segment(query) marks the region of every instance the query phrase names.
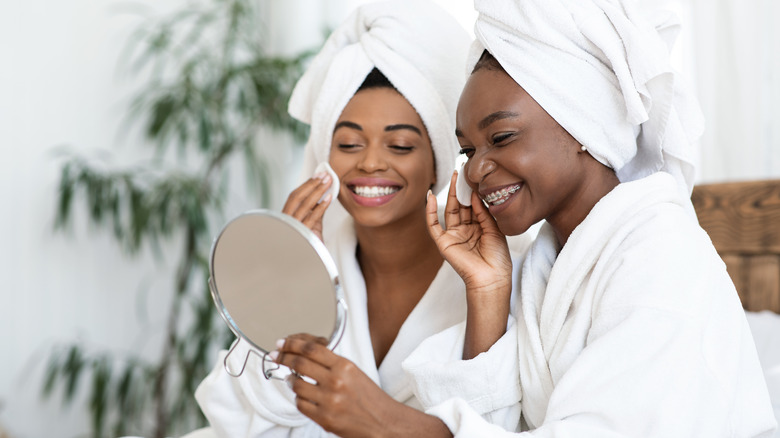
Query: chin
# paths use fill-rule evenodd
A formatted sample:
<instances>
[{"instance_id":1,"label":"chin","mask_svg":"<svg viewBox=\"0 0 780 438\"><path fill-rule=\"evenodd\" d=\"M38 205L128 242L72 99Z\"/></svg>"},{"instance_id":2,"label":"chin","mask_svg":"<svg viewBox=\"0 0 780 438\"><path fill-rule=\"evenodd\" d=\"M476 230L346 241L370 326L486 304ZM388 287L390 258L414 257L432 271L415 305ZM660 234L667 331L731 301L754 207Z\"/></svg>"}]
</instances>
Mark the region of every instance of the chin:
<instances>
[{"instance_id":1,"label":"chin","mask_svg":"<svg viewBox=\"0 0 780 438\"><path fill-rule=\"evenodd\" d=\"M497 220L498 227L502 234L506 236L514 236L522 234L526 232L533 224L524 221L518 220L520 218L515 218L515 220L509 221L501 221Z\"/></svg>"}]
</instances>

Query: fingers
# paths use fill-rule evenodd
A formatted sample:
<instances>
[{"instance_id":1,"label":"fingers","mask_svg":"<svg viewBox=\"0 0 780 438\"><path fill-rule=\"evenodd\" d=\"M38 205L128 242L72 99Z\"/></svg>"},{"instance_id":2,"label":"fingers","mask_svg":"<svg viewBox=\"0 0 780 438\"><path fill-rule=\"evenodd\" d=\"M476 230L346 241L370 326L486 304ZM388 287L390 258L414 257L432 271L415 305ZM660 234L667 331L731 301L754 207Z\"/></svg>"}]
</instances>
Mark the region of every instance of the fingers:
<instances>
[{"instance_id":1,"label":"fingers","mask_svg":"<svg viewBox=\"0 0 780 438\"><path fill-rule=\"evenodd\" d=\"M318 381L326 377L328 371L338 362L339 357L327 348L327 344L323 345L317 337L306 335L309 337L289 337L277 344L278 349L275 358L276 362L287 367L296 372Z\"/></svg>"},{"instance_id":2,"label":"fingers","mask_svg":"<svg viewBox=\"0 0 780 438\"><path fill-rule=\"evenodd\" d=\"M301 413L310 418L313 418L317 413L317 405L316 403L300 394L298 392L307 392L295 387L301 382L306 385L313 386L299 378L297 378L293 386L293 389L296 393L296 406Z\"/></svg>"},{"instance_id":3,"label":"fingers","mask_svg":"<svg viewBox=\"0 0 780 438\"><path fill-rule=\"evenodd\" d=\"M461 224L461 205L457 199L456 192L457 170L452 174L445 207L445 212L444 216L446 228L456 227Z\"/></svg>"},{"instance_id":4,"label":"fingers","mask_svg":"<svg viewBox=\"0 0 780 438\"><path fill-rule=\"evenodd\" d=\"M308 333L296 333L298 334L289 335L286 339L299 339L305 341L311 341L319 344L324 346L328 346L329 340L324 337L318 336L313 335Z\"/></svg>"},{"instance_id":5,"label":"fingers","mask_svg":"<svg viewBox=\"0 0 780 438\"><path fill-rule=\"evenodd\" d=\"M428 230L431 236L436 241L444 232L440 224L438 216L438 210L437 199L429 189L427 196L426 211L426 221L428 226Z\"/></svg>"},{"instance_id":6,"label":"fingers","mask_svg":"<svg viewBox=\"0 0 780 438\"><path fill-rule=\"evenodd\" d=\"M312 229L317 229L321 228L321 222L325 212L330 204L332 200L332 195L328 193L322 201L315 205L309 214L303 220L299 219L307 228Z\"/></svg>"},{"instance_id":7,"label":"fingers","mask_svg":"<svg viewBox=\"0 0 780 438\"><path fill-rule=\"evenodd\" d=\"M483 233L497 233L503 235L498 228L496 221L482 201L476 193L472 193L472 208L474 220L479 223Z\"/></svg>"},{"instance_id":8,"label":"fingers","mask_svg":"<svg viewBox=\"0 0 780 438\"><path fill-rule=\"evenodd\" d=\"M331 199L324 200L320 203L319 201L330 187L332 183L332 179L329 174L323 172L314 176L304 183L290 194L282 210L282 212L291 216L302 222L308 221L312 223L317 221L308 217L317 212L321 218Z\"/></svg>"}]
</instances>

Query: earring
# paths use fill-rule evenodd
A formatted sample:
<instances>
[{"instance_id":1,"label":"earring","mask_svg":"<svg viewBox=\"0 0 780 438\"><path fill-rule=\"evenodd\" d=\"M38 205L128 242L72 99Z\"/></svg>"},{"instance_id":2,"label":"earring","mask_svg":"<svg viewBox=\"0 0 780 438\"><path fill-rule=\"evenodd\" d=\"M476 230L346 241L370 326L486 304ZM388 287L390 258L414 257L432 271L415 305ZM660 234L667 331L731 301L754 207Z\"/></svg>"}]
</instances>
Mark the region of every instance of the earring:
<instances>
[{"instance_id":1,"label":"earring","mask_svg":"<svg viewBox=\"0 0 780 438\"><path fill-rule=\"evenodd\" d=\"M586 152L587 151L587 147L583 145L582 147L581 145L581 150L582 152Z\"/></svg>"}]
</instances>

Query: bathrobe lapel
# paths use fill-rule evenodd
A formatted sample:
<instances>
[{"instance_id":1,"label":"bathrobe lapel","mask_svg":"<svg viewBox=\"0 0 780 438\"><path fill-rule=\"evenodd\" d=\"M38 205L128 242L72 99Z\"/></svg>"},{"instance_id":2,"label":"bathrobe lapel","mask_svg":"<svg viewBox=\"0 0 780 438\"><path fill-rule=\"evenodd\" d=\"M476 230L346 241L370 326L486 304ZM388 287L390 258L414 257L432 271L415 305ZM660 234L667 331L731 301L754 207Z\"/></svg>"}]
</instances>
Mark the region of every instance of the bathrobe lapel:
<instances>
[{"instance_id":1,"label":"bathrobe lapel","mask_svg":"<svg viewBox=\"0 0 780 438\"><path fill-rule=\"evenodd\" d=\"M378 369L374 358L368 323L367 300L365 281L355 255L357 244L352 218L344 221L342 229L336 234L337 238L329 244L339 267L348 307L347 325L349 332L354 335L337 347L336 352L350 358L376 383L397 401L419 408L420 404L414 397L410 377L401 367L402 361L426 338L458 323L464 319L466 314L465 290L461 279L448 263L443 263L436 276L426 292L402 325L396 338Z\"/></svg>"},{"instance_id":2,"label":"bathrobe lapel","mask_svg":"<svg viewBox=\"0 0 780 438\"><path fill-rule=\"evenodd\" d=\"M520 296L514 313L523 316L518 325L518 344L520 352L531 351L530 355L521 355L521 378L523 390L523 415L532 427L542 424L556 381L569 367L584 346L589 328L589 321L570 321L574 307L591 306L598 298L599 282L603 280L603 270L598 268L609 260L625 234L634 230L637 213L656 203L663 202L678 202L674 191L668 189L673 182L667 174L659 173L642 181L621 184L596 204L584 221L573 231L564 247L560 248L551 225L544 223L523 264Z\"/></svg>"}]
</instances>

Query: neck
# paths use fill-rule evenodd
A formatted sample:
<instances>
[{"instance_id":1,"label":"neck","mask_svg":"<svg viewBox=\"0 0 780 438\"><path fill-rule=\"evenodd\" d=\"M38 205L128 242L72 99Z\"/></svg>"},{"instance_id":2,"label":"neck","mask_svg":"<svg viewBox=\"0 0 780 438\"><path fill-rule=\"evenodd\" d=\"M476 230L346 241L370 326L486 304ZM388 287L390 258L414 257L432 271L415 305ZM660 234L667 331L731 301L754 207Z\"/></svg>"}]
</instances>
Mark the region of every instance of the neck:
<instances>
[{"instance_id":1,"label":"neck","mask_svg":"<svg viewBox=\"0 0 780 438\"><path fill-rule=\"evenodd\" d=\"M367 227L355 224L358 247L358 260L365 277L406 274L418 271L428 272L433 269L441 266L443 259L428 232L423 209L420 214L380 227Z\"/></svg>"},{"instance_id":2,"label":"neck","mask_svg":"<svg viewBox=\"0 0 780 438\"><path fill-rule=\"evenodd\" d=\"M552 214L547 220L553 228L561 247L565 245L573 230L583 221L598 202L620 183L614 171L593 159L593 165L585 171L592 177L587 178L569 196L566 203L570 207Z\"/></svg>"}]
</instances>

